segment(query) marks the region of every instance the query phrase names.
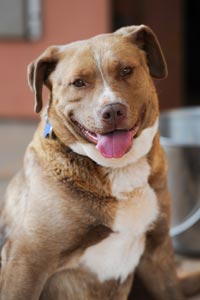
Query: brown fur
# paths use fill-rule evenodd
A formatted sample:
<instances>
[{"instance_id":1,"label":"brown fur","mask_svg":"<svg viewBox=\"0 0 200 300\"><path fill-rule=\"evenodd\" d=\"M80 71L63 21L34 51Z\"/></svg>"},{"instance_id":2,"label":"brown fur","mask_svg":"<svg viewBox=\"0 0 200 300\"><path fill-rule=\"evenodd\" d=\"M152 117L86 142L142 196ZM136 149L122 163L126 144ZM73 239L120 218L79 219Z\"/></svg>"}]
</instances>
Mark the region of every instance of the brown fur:
<instances>
[{"instance_id":1,"label":"brown fur","mask_svg":"<svg viewBox=\"0 0 200 300\"><path fill-rule=\"evenodd\" d=\"M107 96L99 103L98 99L102 96L103 82L94 60L94 49L98 52L105 78L111 88L127 108L127 118L120 122L119 129L130 130L138 121L139 127L136 138L140 136L145 128L152 127L158 115L158 101L152 78L163 78L167 74L165 61L154 33L146 26L133 26L119 30L113 34L98 36L87 41L74 43L65 48L50 47L35 61L29 67L29 83L35 95L35 111L39 113L42 108L42 88L44 83L51 93L47 111L54 133L54 138L42 138L45 125L44 116L41 121L32 141L26 151L23 168L11 182L2 214L7 231L6 242L2 251L2 265L0 283L0 300L78 300L107 299L124 300L128 298L134 276L133 272L122 282L118 279L111 279L101 282L95 274L83 265L80 265L80 258L88 248L103 241L112 234L118 211L131 211L131 201L140 189L125 192L126 202L120 202L112 193L112 187L109 177L112 172L112 167L103 167L88 157L73 152L71 145L78 141L83 144L88 143L73 123L74 118L87 129L96 133L104 134L112 130L113 124L104 124L101 119L102 108L111 102ZM145 250L135 273L135 282L142 285L146 299L180 300L184 298L178 283L175 271L171 242L169 236L170 212L170 202L166 182L167 171L165 157L159 142L158 133L154 139L152 147L146 157L151 170L147 183L155 192L159 208L159 215L155 223L150 226L143 238L147 240ZM134 68L132 75L124 79L120 78L121 70L129 64ZM83 89L74 88L73 81L80 77L88 83ZM134 284L129 299L139 299L141 292Z\"/></svg>"}]
</instances>

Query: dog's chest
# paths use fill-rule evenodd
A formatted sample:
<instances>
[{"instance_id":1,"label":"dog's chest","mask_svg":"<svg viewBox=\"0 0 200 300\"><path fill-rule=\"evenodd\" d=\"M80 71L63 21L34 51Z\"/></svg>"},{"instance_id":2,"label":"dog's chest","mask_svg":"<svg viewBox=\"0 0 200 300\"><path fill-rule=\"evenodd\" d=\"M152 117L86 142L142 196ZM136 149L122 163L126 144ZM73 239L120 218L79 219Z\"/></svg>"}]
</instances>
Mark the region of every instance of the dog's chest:
<instances>
[{"instance_id":1,"label":"dog's chest","mask_svg":"<svg viewBox=\"0 0 200 300\"><path fill-rule=\"evenodd\" d=\"M80 261L84 266L97 275L100 281L103 281L111 279L121 279L123 282L131 272L135 269L144 250L145 244L145 233L147 229L157 217L158 211L156 196L154 192L148 183L148 178L150 169L146 159L141 159L138 163L120 171L120 172L116 170L110 173L110 180L112 189L112 193L118 201L118 207L114 223L112 227L113 233L99 243L86 249Z\"/></svg>"}]
</instances>

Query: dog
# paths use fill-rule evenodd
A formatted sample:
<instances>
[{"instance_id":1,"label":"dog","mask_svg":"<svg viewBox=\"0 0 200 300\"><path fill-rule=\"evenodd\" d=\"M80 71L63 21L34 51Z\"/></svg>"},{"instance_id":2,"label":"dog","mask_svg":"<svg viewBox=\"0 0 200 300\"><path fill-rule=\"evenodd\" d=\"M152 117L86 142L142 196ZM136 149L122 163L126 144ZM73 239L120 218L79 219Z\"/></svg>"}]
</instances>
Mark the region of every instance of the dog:
<instances>
[{"instance_id":1,"label":"dog","mask_svg":"<svg viewBox=\"0 0 200 300\"><path fill-rule=\"evenodd\" d=\"M10 183L1 214L4 226L5 242L2 249L1 261L0 300L99 300L110 300L141 299L145 293L144 299L165 300L181 300L185 299L176 274L171 241L169 236L170 218L170 200L166 182L167 166L164 152L159 142L158 122L159 112L158 99L153 79L161 79L167 77L167 66L157 38L152 30L144 25L121 28L114 33L99 35L87 40L75 42L62 46L51 46L28 67L28 82L35 96L35 112L40 113L43 106L42 96L43 84L47 87L50 95L48 105L44 108L39 125L25 155L23 168Z\"/></svg>"}]
</instances>

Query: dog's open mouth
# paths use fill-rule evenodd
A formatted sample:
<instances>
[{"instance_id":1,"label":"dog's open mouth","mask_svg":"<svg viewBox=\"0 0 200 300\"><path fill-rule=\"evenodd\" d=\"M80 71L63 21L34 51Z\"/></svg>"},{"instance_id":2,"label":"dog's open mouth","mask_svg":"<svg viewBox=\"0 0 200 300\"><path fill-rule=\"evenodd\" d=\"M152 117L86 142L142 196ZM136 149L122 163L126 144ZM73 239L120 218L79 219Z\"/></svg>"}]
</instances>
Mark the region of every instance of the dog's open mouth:
<instances>
[{"instance_id":1,"label":"dog's open mouth","mask_svg":"<svg viewBox=\"0 0 200 300\"><path fill-rule=\"evenodd\" d=\"M129 130L115 130L111 132L103 134L97 134L88 130L82 125L78 122L76 120L72 119L73 122L76 127L81 135L83 136L89 141L97 145L96 146L96 147L102 155L106 158L119 158L126 154L131 148L133 143L133 139L138 131L140 122L139 121Z\"/></svg>"}]
</instances>

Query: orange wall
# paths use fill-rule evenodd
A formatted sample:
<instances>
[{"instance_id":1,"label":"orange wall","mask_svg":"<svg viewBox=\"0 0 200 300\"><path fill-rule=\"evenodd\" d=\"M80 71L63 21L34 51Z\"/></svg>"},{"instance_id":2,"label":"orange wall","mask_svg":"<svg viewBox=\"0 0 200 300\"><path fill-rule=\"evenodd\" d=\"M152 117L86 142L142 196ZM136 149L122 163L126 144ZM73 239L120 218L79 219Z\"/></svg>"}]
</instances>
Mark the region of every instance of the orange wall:
<instances>
[{"instance_id":1,"label":"orange wall","mask_svg":"<svg viewBox=\"0 0 200 300\"><path fill-rule=\"evenodd\" d=\"M110 19L109 0L61 0L57 1L51 0L43 0L43 37L39 42L21 41L0 41L0 117L5 117L9 116L14 117L33 117L33 96L29 89L27 84L26 73L27 64L34 59L48 46L54 44L65 44L72 41L86 38L101 33L109 31L110 23L109 25Z\"/></svg>"}]
</instances>

